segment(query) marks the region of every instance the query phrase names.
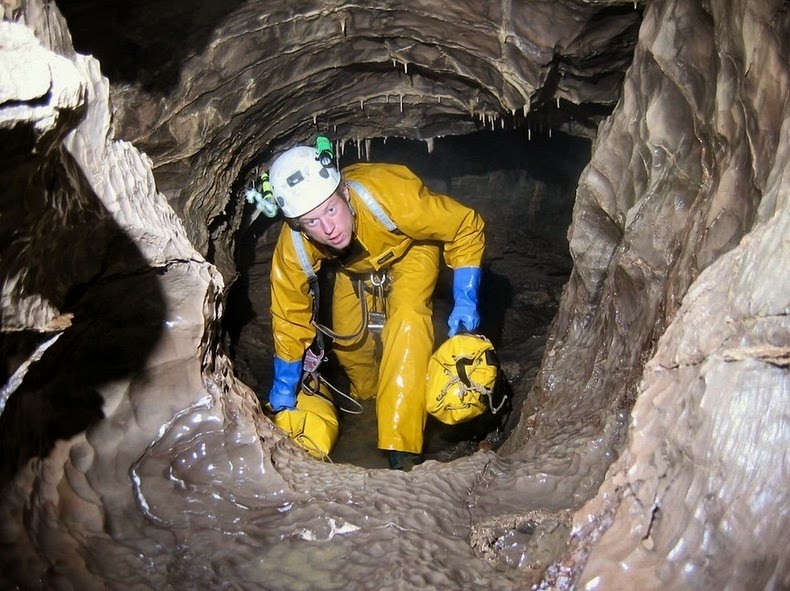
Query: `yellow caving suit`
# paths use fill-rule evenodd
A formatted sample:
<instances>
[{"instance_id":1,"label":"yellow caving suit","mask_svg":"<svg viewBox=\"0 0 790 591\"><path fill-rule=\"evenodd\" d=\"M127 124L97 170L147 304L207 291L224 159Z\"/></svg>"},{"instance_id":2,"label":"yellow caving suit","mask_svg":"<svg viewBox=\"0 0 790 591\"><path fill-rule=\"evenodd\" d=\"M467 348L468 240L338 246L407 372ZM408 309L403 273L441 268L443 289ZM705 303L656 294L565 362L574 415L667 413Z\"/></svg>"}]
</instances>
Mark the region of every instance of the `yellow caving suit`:
<instances>
[{"instance_id":1,"label":"yellow caving suit","mask_svg":"<svg viewBox=\"0 0 790 591\"><path fill-rule=\"evenodd\" d=\"M335 342L333 349L352 383L352 393L359 398L377 397L378 448L421 454L426 416L425 386L428 364L433 347L432 296L438 275L441 246L446 264L452 268L481 266L485 245L483 220L475 211L446 196L431 192L408 168L399 165L359 163L342 170L345 180L361 182L396 225L397 231L388 231L349 185L350 204L354 213L355 244L341 254L312 242L302 233L305 251L314 270L318 270L322 259L334 257L341 262L342 271L337 273L333 297L333 330L340 334L352 334L359 328L362 320L360 305L349 274L364 274L389 268L390 287L387 299L387 319L382 334L382 361L377 365L374 353L374 340L367 330L355 343ZM299 361L315 337L315 328L311 325L312 303L308 279L299 261L290 228L284 224L273 255L271 278L273 329L276 355L287 362Z\"/></svg>"}]
</instances>

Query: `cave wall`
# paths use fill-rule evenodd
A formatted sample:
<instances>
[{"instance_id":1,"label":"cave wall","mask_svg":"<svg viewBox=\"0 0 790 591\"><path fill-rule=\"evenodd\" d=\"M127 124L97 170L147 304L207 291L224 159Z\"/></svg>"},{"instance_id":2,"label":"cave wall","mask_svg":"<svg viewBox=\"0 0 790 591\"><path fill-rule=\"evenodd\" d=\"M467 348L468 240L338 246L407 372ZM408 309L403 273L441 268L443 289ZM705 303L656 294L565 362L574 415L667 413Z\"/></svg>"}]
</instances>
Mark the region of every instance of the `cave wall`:
<instances>
[{"instance_id":1,"label":"cave wall","mask_svg":"<svg viewBox=\"0 0 790 591\"><path fill-rule=\"evenodd\" d=\"M191 245L181 222L155 185L150 159L127 142L113 139L108 83L94 58L73 53L67 28L53 6L26 2L2 7L0 26L0 141L3 163L0 179L2 263L2 320L3 386L0 395L0 488L1 588L50 589L167 588L169 558L153 568L158 556L174 554L173 536L164 525L161 489L172 486L165 473L196 482L204 472L215 488L222 480L193 445L202 432L202 449L226 450L224 462L243 474L247 463L270 464L263 456L262 438L280 439L264 421L253 393L234 380L228 360L218 352L217 329L222 312L223 277ZM269 492L259 485L249 487L253 495ZM231 418L243 413L251 419L243 423ZM170 447L159 456L163 438ZM234 389L236 395L222 397L226 389Z\"/></svg>"},{"instance_id":2,"label":"cave wall","mask_svg":"<svg viewBox=\"0 0 790 591\"><path fill-rule=\"evenodd\" d=\"M211 154L224 154L233 134L206 143L206 152L191 158L213 135L203 126L197 144L171 137L155 102L145 123L164 146L152 159L115 136L109 86L94 59L73 53L66 25L50 3L3 0L0 26L2 177L4 411L0 419L5 455L2 502L2 586L33 588L215 588L230 583L247 588L303 588L305 558L311 556L314 588L348 587L523 588L534 582L544 588L788 588L787 555L788 242L788 13L784 2L665 0L647 4L636 53L615 112L599 129L590 166L581 178L569 239L575 267L549 338L549 346L533 397L540 412L523 418L500 455L484 452L448 465L428 465L408 475L324 465L305 459L267 420L218 347L217 331L222 309L223 277L190 243L201 223L179 219L153 177L172 157L182 178L206 181L224 196L240 163L216 177L207 172ZM557 514L576 510L570 546L563 555L524 567L497 556L497 540L514 540L521 519L538 509ZM111 92L127 119L138 91L121 87Z\"/></svg>"},{"instance_id":3,"label":"cave wall","mask_svg":"<svg viewBox=\"0 0 790 591\"><path fill-rule=\"evenodd\" d=\"M224 15L204 10L190 11L190 20L209 15L196 30L211 28L190 51L163 51L149 62L142 80L128 75L112 86L118 132L152 157L159 188L182 218L196 248L211 260L229 283L235 275L233 255L234 233L246 215L239 203L240 186L255 167L267 164L278 151L295 143L310 141L318 131L341 143L375 137L427 139L522 121L528 115L533 128L570 128L591 138L599 121L617 101L623 73L630 59L641 14L632 2L560 2L537 0L522 3L472 2L406 5L389 0L363 6L339 0L321 3L254 0L226 5ZM162 16L158 3L138 1L124 37L134 43L166 26L169 16ZM574 116L553 118L561 101ZM105 19L99 19L89 32L102 37ZM173 56L184 56L180 64L172 65Z\"/></svg>"},{"instance_id":4,"label":"cave wall","mask_svg":"<svg viewBox=\"0 0 790 591\"><path fill-rule=\"evenodd\" d=\"M585 589L644 588L785 588L788 584L787 523L788 375L788 305L790 301L788 226L788 12L786 3L671 1L651 4L645 15L634 60L617 110L601 127L590 165L581 178L569 237L574 270L552 330L551 342L534 393L540 410L534 422L518 425L536 443L520 447L516 436L509 447L516 455L550 453L542 434L553 430L552 423L583 412L590 424L604 424L635 399L624 455L611 469L598 496L576 515L579 554L604 529L578 584Z\"/></svg>"}]
</instances>

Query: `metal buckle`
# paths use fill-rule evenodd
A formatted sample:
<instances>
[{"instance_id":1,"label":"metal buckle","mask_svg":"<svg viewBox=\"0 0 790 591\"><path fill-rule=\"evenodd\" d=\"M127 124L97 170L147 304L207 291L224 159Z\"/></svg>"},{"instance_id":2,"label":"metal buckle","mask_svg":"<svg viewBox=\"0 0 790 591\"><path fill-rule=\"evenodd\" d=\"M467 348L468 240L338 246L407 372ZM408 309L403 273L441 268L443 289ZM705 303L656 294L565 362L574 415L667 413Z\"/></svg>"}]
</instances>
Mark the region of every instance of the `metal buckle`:
<instances>
[{"instance_id":1,"label":"metal buckle","mask_svg":"<svg viewBox=\"0 0 790 591\"><path fill-rule=\"evenodd\" d=\"M371 272L369 278L370 283L372 287L372 309L368 311L368 321L367 326L370 331L382 331L387 317L386 302L386 284L389 278L386 271L380 272Z\"/></svg>"},{"instance_id":2,"label":"metal buckle","mask_svg":"<svg viewBox=\"0 0 790 591\"><path fill-rule=\"evenodd\" d=\"M386 319L385 313L379 312L368 312L368 329L374 331L378 331L383 330Z\"/></svg>"}]
</instances>

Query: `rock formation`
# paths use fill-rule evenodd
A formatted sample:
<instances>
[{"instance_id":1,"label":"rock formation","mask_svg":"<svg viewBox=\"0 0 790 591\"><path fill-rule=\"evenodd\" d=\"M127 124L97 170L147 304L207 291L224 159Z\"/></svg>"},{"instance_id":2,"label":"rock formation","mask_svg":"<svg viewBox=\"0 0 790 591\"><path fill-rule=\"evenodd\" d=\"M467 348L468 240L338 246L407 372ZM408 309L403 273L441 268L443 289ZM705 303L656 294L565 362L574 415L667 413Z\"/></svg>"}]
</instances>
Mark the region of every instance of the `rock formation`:
<instances>
[{"instance_id":1,"label":"rock formation","mask_svg":"<svg viewBox=\"0 0 790 591\"><path fill-rule=\"evenodd\" d=\"M210 2L65 3L60 8L48 0L1 0L0 5L0 223L4 378L1 393L0 587L31 589L324 589L470 588L616 589L782 589L790 587L787 477L790 307L788 176L790 172L790 9L780 0L710 0L467 2L372 3ZM227 288L238 276L234 254L240 230L252 215L241 194L251 175L282 149L322 131L363 151L372 137L399 136L427 141L499 125L534 133L565 132L593 139L592 156L579 181L568 238L573 267L548 337L542 364L516 427L500 448L402 473L312 461L273 426L221 347ZM75 50L77 36L92 41L91 52Z\"/></svg>"}]
</instances>

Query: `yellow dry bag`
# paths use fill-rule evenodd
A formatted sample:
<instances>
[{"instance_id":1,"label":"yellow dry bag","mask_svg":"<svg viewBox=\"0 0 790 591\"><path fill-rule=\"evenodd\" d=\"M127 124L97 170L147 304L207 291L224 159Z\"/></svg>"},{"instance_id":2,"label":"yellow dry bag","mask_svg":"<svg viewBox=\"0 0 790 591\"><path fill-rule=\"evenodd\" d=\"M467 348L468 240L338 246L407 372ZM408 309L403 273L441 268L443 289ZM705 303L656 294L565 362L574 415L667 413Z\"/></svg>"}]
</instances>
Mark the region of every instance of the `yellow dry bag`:
<instances>
[{"instance_id":1,"label":"yellow dry bag","mask_svg":"<svg viewBox=\"0 0 790 591\"><path fill-rule=\"evenodd\" d=\"M339 427L337 412L329 394L321 385L321 394L314 394L301 390L297 398L297 405L295 410L284 410L277 413L274 417L274 423L288 433L289 437L314 457L322 460L327 459L338 437Z\"/></svg>"},{"instance_id":2,"label":"yellow dry bag","mask_svg":"<svg viewBox=\"0 0 790 591\"><path fill-rule=\"evenodd\" d=\"M470 420L484 413L491 404L493 390L498 376L499 364L492 344L485 336L472 334L458 334L445 341L432 356L429 363L426 392L428 412L442 422L448 424L456 424ZM497 412L500 408L492 408L492 412Z\"/></svg>"}]
</instances>

